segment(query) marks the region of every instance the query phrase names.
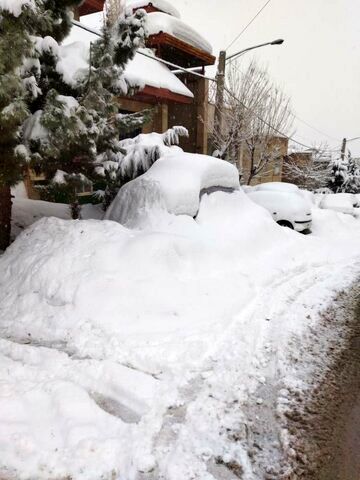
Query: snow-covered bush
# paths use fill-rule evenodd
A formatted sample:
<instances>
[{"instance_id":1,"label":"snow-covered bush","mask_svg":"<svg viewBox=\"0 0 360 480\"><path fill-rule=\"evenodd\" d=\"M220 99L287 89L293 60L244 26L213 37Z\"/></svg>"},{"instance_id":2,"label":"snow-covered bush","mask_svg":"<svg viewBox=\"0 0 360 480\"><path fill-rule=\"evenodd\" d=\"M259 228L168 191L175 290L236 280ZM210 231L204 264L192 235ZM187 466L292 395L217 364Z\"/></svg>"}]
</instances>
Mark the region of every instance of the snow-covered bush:
<instances>
[{"instance_id":1,"label":"snow-covered bush","mask_svg":"<svg viewBox=\"0 0 360 480\"><path fill-rule=\"evenodd\" d=\"M356 193L360 192L360 167L358 161L352 157L350 153L346 159L342 159L342 158L334 160L331 164L331 177L328 187L335 193Z\"/></svg>"}]
</instances>

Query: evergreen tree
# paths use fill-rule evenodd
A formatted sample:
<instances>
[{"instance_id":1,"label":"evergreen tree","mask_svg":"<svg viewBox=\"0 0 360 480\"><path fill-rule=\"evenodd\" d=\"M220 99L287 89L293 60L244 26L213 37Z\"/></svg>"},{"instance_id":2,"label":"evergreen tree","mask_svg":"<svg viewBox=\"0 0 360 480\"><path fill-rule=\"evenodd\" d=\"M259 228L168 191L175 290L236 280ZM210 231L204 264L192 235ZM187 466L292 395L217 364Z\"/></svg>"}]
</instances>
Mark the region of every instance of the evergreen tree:
<instances>
[{"instance_id":1,"label":"evergreen tree","mask_svg":"<svg viewBox=\"0 0 360 480\"><path fill-rule=\"evenodd\" d=\"M25 154L24 149L19 148L19 130L21 125L28 113L25 99L26 95L26 82L22 80L19 73L24 57L31 55L32 47L28 25L33 21L38 12L35 6L31 6L24 1L13 5L0 3L0 250L4 250L10 242L11 218L12 203L11 198L11 187L19 181ZM25 80L30 84L30 76Z\"/></svg>"},{"instance_id":2,"label":"evergreen tree","mask_svg":"<svg viewBox=\"0 0 360 480\"><path fill-rule=\"evenodd\" d=\"M60 41L67 35L71 26L71 19L70 8L80 4L82 0L64 0L60 2L56 0L14 0L4 2L0 0L0 250L6 248L10 242L11 219L11 187L20 180L24 165L29 159L28 151L22 143L21 127L31 111L35 111L44 101L42 87L51 82L41 70L41 54L38 47L47 37L52 36L49 42L57 43L55 39Z\"/></svg>"},{"instance_id":3,"label":"evergreen tree","mask_svg":"<svg viewBox=\"0 0 360 480\"><path fill-rule=\"evenodd\" d=\"M67 173L64 179L68 179L73 188L69 200L73 203L72 211L76 212L76 192L82 181L97 180L97 167L105 162L112 162L120 151L118 139L129 131L139 127L144 123L147 113L124 115L119 113L118 96L132 94L137 87L128 83L124 77L124 69L128 61L133 58L138 47L143 45L145 34L144 25L145 11L139 10L133 15L125 12L115 24L105 23L101 38L90 47L89 73L76 85L67 86L57 72L58 52L58 43L47 38L38 44L41 68L39 83L42 92L30 106L33 114L24 127L24 134L30 151L33 165L44 172L50 181L59 169ZM69 191L68 186L62 185L63 191Z\"/></svg>"},{"instance_id":4,"label":"evergreen tree","mask_svg":"<svg viewBox=\"0 0 360 480\"><path fill-rule=\"evenodd\" d=\"M350 151L346 159L337 159L331 163L331 176L329 184L329 188L335 193L359 193L360 189L360 167L356 159L353 158Z\"/></svg>"},{"instance_id":5,"label":"evergreen tree","mask_svg":"<svg viewBox=\"0 0 360 480\"><path fill-rule=\"evenodd\" d=\"M331 171L330 180L328 186L331 190L335 193L343 192L345 188L346 183L348 180L348 163L347 159L340 159L333 160L330 165Z\"/></svg>"},{"instance_id":6,"label":"evergreen tree","mask_svg":"<svg viewBox=\"0 0 360 480\"><path fill-rule=\"evenodd\" d=\"M357 160L353 158L350 152L349 151L348 160L348 177L347 181L345 185L346 192L350 193L357 194L360 192L360 165Z\"/></svg>"}]
</instances>

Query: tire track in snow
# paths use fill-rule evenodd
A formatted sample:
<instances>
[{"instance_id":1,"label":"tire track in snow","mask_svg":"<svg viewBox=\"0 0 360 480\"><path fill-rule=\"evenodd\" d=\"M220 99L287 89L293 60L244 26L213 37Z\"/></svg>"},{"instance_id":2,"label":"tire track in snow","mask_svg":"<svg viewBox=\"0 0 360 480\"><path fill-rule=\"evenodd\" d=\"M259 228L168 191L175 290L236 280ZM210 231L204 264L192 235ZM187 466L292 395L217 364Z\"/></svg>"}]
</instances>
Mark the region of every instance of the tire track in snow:
<instances>
[{"instance_id":1,"label":"tire track in snow","mask_svg":"<svg viewBox=\"0 0 360 480\"><path fill-rule=\"evenodd\" d=\"M344 266L315 264L299 266L268 287L253 300L229 327L222 342L203 366L203 373L196 376L179 394L179 405L169 409L164 417L162 426L154 445L154 452L158 465L152 472L140 474L139 479L153 480L157 479L176 480L176 474L184 480L195 478L199 480L241 478L245 479L274 478L286 473L282 464L282 432L276 413L277 403L282 386L282 365L286 344L293 334L301 334L296 328L301 315L303 329L310 323L307 315L317 313L325 303L330 301L329 288L338 284L337 275L344 274L343 284L350 283L359 267L348 261ZM257 332L250 342L246 342L240 333L250 328ZM193 425L201 416L203 421L204 432ZM276 459L277 467L269 469L269 459ZM292 314L296 320L291 329L288 324ZM210 439L216 438L219 447L214 447ZM207 425L213 419L214 425ZM319 302L319 290L322 296ZM222 395L226 387L227 393Z\"/></svg>"}]
</instances>

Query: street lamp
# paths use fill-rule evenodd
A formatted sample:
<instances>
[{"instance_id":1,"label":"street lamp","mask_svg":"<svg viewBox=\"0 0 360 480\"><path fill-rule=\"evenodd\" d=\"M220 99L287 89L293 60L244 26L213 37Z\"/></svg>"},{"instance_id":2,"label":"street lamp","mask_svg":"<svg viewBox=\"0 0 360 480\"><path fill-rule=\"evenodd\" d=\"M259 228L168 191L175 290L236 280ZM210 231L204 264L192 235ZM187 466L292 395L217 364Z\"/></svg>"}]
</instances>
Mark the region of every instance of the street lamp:
<instances>
[{"instance_id":1,"label":"street lamp","mask_svg":"<svg viewBox=\"0 0 360 480\"><path fill-rule=\"evenodd\" d=\"M283 39L276 39L278 40L273 40L275 41L265 43L250 47L240 51L227 57L226 58L226 62L227 62L235 58L240 56L245 53L252 50L266 46L281 45L285 42L284 41Z\"/></svg>"},{"instance_id":2,"label":"street lamp","mask_svg":"<svg viewBox=\"0 0 360 480\"><path fill-rule=\"evenodd\" d=\"M226 62L232 60L242 55L247 52L266 46L273 45L282 45L285 41L282 39L276 39L276 40L253 46L240 51L227 57L226 55L226 51L221 51L219 57L218 67L217 74L217 89L216 93L215 114L215 125L221 128L222 122L222 112L224 101L225 79Z\"/></svg>"}]
</instances>

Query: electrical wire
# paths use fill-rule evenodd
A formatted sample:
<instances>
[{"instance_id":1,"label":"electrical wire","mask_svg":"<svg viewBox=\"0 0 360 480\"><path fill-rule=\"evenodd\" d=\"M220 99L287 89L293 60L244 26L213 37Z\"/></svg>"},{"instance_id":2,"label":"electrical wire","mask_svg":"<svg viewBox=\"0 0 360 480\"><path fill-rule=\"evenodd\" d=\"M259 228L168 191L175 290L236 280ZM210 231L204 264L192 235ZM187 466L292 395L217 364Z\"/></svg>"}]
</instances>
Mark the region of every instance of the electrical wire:
<instances>
[{"instance_id":1,"label":"electrical wire","mask_svg":"<svg viewBox=\"0 0 360 480\"><path fill-rule=\"evenodd\" d=\"M251 20L236 37L228 46L226 49L227 51L241 36L252 24L267 6L271 1L272 0L267 0L267 1L265 4L257 13Z\"/></svg>"},{"instance_id":2,"label":"electrical wire","mask_svg":"<svg viewBox=\"0 0 360 480\"><path fill-rule=\"evenodd\" d=\"M337 138L333 137L318 129L312 125L302 119L298 116L294 114L292 114L292 116L305 125L318 133L330 139L335 141L339 142L341 141Z\"/></svg>"},{"instance_id":3,"label":"electrical wire","mask_svg":"<svg viewBox=\"0 0 360 480\"><path fill-rule=\"evenodd\" d=\"M142 51L138 50L137 53L150 59L184 72L188 74L208 80L215 83L218 83L218 79L211 77L192 71L173 63L146 53ZM279 130L272 126L272 125L255 113L253 112L257 119L261 121L275 132L291 141L296 144L311 150L315 147L307 145L304 143L299 141L292 137L285 134ZM75 20L71 22L76 26L83 29L100 37L102 36L99 32L91 28L86 26ZM252 109L239 100L229 89L225 87L224 89L228 94L242 105L247 111ZM264 9L266 5L262 8Z\"/></svg>"}]
</instances>

